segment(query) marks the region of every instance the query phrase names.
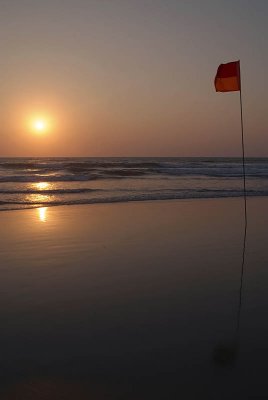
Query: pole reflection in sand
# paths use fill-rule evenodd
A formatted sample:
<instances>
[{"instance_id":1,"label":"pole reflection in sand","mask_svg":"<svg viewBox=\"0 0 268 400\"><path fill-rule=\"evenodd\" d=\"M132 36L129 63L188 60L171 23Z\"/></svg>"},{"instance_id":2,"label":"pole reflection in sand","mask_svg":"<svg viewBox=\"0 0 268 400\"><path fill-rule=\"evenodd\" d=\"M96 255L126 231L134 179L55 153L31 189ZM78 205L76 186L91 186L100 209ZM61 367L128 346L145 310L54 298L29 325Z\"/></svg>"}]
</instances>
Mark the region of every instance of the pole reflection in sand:
<instances>
[{"instance_id":1,"label":"pole reflection in sand","mask_svg":"<svg viewBox=\"0 0 268 400\"><path fill-rule=\"evenodd\" d=\"M245 255L246 249L247 227L247 219L246 217L245 222L242 257L240 279L239 300L237 312L236 328L233 341L229 343L224 344L220 344L215 347L213 354L213 359L216 364L223 366L230 366L234 365L238 353L239 343L240 326L240 322L242 303L243 278L244 276Z\"/></svg>"}]
</instances>

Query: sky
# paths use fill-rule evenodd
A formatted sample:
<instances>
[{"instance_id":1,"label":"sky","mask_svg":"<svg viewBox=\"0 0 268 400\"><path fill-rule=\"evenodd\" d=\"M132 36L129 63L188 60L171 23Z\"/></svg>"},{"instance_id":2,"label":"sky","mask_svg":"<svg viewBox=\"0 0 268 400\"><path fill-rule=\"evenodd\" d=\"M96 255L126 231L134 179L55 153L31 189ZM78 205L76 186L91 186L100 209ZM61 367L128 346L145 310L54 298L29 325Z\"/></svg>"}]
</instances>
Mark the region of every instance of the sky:
<instances>
[{"instance_id":1,"label":"sky","mask_svg":"<svg viewBox=\"0 0 268 400\"><path fill-rule=\"evenodd\" d=\"M216 93L214 89L214 78L219 64L240 59L241 63L242 89L246 156L268 156L268 114L267 110L268 84L265 73L268 69L267 34L268 0L44 0L0 0L0 47L1 61L0 88L0 156L183 156L241 156L241 143L239 93ZM48 128L42 133L35 133L31 125L36 118L43 118Z\"/></svg>"}]
</instances>

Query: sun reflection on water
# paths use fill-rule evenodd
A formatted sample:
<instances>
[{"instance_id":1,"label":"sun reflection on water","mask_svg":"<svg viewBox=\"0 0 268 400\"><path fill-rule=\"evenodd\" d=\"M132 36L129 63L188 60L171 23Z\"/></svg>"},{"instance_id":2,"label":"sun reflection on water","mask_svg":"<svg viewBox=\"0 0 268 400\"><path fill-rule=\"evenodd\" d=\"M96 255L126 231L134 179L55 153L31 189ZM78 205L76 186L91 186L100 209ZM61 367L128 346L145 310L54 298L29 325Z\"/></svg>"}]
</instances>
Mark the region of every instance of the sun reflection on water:
<instances>
[{"instance_id":1,"label":"sun reflection on water","mask_svg":"<svg viewBox=\"0 0 268 400\"><path fill-rule=\"evenodd\" d=\"M50 186L51 185L47 182L39 182L32 185L34 186L34 187L39 190L44 190L49 188Z\"/></svg>"},{"instance_id":2,"label":"sun reflection on water","mask_svg":"<svg viewBox=\"0 0 268 400\"><path fill-rule=\"evenodd\" d=\"M52 201L54 197L51 193L50 191L53 186L48 182L39 182L31 184L30 189L31 191L32 189L32 193L27 196L26 195L26 200L32 204L43 204L48 203Z\"/></svg>"},{"instance_id":3,"label":"sun reflection on water","mask_svg":"<svg viewBox=\"0 0 268 400\"><path fill-rule=\"evenodd\" d=\"M37 209L39 216L39 220L42 222L46 222L47 220L47 207L42 207Z\"/></svg>"},{"instance_id":4,"label":"sun reflection on water","mask_svg":"<svg viewBox=\"0 0 268 400\"><path fill-rule=\"evenodd\" d=\"M32 204L40 204L40 205L45 203L49 203L53 198L53 196L46 195L40 194L31 194L26 197L26 201Z\"/></svg>"}]
</instances>

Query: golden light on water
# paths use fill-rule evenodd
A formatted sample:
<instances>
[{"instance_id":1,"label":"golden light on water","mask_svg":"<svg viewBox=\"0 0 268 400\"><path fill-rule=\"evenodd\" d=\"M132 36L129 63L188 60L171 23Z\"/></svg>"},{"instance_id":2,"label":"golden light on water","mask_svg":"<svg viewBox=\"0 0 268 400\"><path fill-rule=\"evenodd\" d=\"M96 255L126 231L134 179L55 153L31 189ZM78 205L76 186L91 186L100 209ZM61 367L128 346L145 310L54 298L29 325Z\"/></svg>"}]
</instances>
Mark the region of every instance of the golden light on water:
<instances>
[{"instance_id":1,"label":"golden light on water","mask_svg":"<svg viewBox=\"0 0 268 400\"><path fill-rule=\"evenodd\" d=\"M50 182L37 182L30 185L30 188L36 191L26 197L26 200L31 203L37 205L37 204L44 205L48 203L54 199L54 196L46 193L46 190L48 190L52 187L53 187ZM38 214L38 219L42 222L47 222L47 211L48 207L39 207L36 209Z\"/></svg>"},{"instance_id":2,"label":"golden light on water","mask_svg":"<svg viewBox=\"0 0 268 400\"><path fill-rule=\"evenodd\" d=\"M52 201L53 200L53 196L47 195L41 193L46 193L41 191L40 190L40 194L38 193L34 194L34 193L27 196L25 198L26 201L34 205L39 205L37 204L44 205Z\"/></svg>"},{"instance_id":3,"label":"golden light on water","mask_svg":"<svg viewBox=\"0 0 268 400\"><path fill-rule=\"evenodd\" d=\"M46 222L47 218L47 207L40 207L42 208L38 208L39 220L42 222Z\"/></svg>"},{"instance_id":4,"label":"golden light on water","mask_svg":"<svg viewBox=\"0 0 268 400\"><path fill-rule=\"evenodd\" d=\"M34 183L34 187L39 190L44 190L49 188L50 186L51 185L47 182L39 182L35 184Z\"/></svg>"}]
</instances>

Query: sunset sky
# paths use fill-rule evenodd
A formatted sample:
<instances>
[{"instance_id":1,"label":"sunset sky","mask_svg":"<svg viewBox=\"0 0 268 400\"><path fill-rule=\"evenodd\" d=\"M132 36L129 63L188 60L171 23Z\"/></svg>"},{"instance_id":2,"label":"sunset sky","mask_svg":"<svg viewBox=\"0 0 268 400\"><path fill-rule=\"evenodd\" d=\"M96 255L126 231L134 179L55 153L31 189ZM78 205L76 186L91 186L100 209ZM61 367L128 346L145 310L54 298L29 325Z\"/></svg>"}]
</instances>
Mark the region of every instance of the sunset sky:
<instances>
[{"instance_id":1,"label":"sunset sky","mask_svg":"<svg viewBox=\"0 0 268 400\"><path fill-rule=\"evenodd\" d=\"M218 65L225 62L241 59L242 86L246 147L246 154L250 156L268 156L268 81L266 76L268 68L267 33L268 0L262 0L38 0L0 0L1 10L0 14L1 90L0 102L1 140L1 156L241 156L239 92L222 94L214 91L213 81ZM45 121L46 126L43 132L37 132L33 125L43 129L39 120Z\"/></svg>"}]
</instances>

